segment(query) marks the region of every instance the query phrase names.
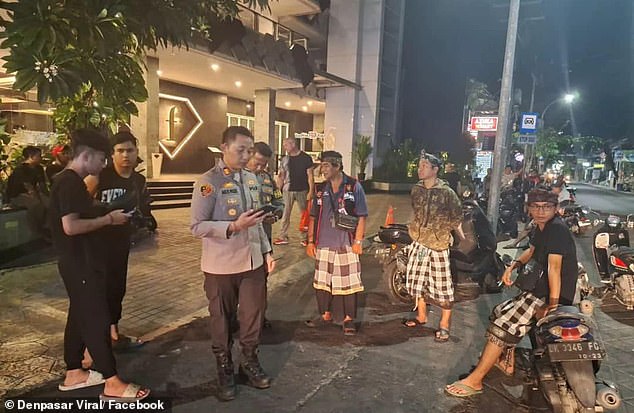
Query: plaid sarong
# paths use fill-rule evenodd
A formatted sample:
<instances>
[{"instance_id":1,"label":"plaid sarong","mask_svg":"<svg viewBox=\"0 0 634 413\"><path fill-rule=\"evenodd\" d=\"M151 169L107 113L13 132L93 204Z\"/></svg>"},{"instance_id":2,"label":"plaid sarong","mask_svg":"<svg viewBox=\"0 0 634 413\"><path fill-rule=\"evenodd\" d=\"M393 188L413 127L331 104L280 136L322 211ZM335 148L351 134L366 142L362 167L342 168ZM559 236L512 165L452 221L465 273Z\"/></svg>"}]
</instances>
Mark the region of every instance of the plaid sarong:
<instances>
[{"instance_id":1,"label":"plaid sarong","mask_svg":"<svg viewBox=\"0 0 634 413\"><path fill-rule=\"evenodd\" d=\"M416 298L416 306L418 298L424 298L430 300L442 308L451 308L454 298L454 292L452 278L450 269L449 250L436 251L428 248L417 242L414 242L407 247L406 254L408 255L406 287L410 295Z\"/></svg>"},{"instance_id":2,"label":"plaid sarong","mask_svg":"<svg viewBox=\"0 0 634 413\"><path fill-rule=\"evenodd\" d=\"M361 279L361 268L359 256L353 252L351 246L347 246L343 249L317 248L313 288L326 291L333 295L348 295L363 291L364 289Z\"/></svg>"},{"instance_id":3,"label":"plaid sarong","mask_svg":"<svg viewBox=\"0 0 634 413\"><path fill-rule=\"evenodd\" d=\"M545 304L543 300L535 296L529 292L523 292L515 297L498 304L493 310L490 318L492 323L513 336L522 337L530 330L537 309Z\"/></svg>"}]
</instances>

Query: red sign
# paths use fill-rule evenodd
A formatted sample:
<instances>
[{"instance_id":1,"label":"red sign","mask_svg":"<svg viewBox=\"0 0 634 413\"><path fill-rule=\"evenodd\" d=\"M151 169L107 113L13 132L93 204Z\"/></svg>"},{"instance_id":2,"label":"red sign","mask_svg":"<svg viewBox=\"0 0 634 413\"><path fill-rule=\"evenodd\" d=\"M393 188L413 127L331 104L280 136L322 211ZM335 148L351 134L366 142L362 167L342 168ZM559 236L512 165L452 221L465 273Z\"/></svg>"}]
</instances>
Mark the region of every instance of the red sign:
<instances>
[{"instance_id":1,"label":"red sign","mask_svg":"<svg viewBox=\"0 0 634 413\"><path fill-rule=\"evenodd\" d=\"M471 117L470 130L475 131L496 131L497 127L498 117Z\"/></svg>"}]
</instances>

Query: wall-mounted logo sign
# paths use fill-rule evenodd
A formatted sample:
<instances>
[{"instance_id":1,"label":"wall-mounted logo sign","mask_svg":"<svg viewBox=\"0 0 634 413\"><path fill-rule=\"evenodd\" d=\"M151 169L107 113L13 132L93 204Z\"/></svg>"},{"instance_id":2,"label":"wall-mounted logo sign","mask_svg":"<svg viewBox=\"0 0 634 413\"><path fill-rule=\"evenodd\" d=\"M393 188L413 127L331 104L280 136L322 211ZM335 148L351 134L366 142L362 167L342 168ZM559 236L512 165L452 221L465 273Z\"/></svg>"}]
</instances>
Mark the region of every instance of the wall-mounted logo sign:
<instances>
[{"instance_id":1,"label":"wall-mounted logo sign","mask_svg":"<svg viewBox=\"0 0 634 413\"><path fill-rule=\"evenodd\" d=\"M184 97L159 93L159 98L174 101L185 104L185 106L194 118L194 125L186 132L177 133L177 128L182 121L177 115L178 109L183 105L171 106L168 111L167 119L160 120L168 123L167 131L167 136L159 138L159 146L172 160L187 143L198 129L202 126L203 121L199 114L189 99Z\"/></svg>"},{"instance_id":2,"label":"wall-mounted logo sign","mask_svg":"<svg viewBox=\"0 0 634 413\"><path fill-rule=\"evenodd\" d=\"M496 131L497 129L498 117L471 117L470 130L475 131Z\"/></svg>"}]
</instances>

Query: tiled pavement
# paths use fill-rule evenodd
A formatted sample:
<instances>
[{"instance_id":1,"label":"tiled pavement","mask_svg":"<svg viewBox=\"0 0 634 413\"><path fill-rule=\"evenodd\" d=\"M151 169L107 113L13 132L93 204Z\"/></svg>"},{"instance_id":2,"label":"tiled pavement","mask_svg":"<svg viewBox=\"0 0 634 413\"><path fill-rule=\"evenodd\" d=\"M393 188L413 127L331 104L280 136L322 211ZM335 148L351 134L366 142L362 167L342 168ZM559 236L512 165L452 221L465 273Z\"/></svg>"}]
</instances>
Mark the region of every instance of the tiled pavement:
<instances>
[{"instance_id":1,"label":"tiled pavement","mask_svg":"<svg viewBox=\"0 0 634 413\"><path fill-rule=\"evenodd\" d=\"M123 332L133 335L143 335L150 338L175 330L177 326L206 315L206 302L202 289L202 276L199 269L200 242L191 238L188 229L188 209L156 212L161 229L155 238L145 240L135 247L131 256L128 291L124 305L124 318L121 324ZM0 361L2 368L0 375L0 397L9 389L14 394L58 378L63 374L63 364L60 360L62 336L67 303L65 294L53 263L0 273ZM620 306L607 303L597 313L596 318L608 350L609 360L603 364L601 376L619 383L626 404L620 411L634 411L634 317ZM475 302L457 306L454 327L465 345L469 346L467 353L460 354L459 348L451 348L446 356L451 358L452 374L458 373L474 361L481 342L481 334L489 308L501 299L495 296L484 296ZM271 292L291 288L290 294L299 291L293 284L299 277L309 277L310 265L299 246L300 236L296 233L291 239L291 246L275 247L281 273L270 278ZM409 197L380 194L368 196L371 214L368 228L376 230L383 221L389 203L395 204L397 221L406 221L409 214ZM433 356L418 356L414 353L410 356L441 370L443 362L433 361ZM297 315L281 315L277 303L271 303L279 321L297 317ZM281 373L280 380L289 374L285 368ZM305 300L306 294L297 294L299 300ZM188 381L181 373L176 380ZM296 212L292 228L298 225ZM292 374L287 378L294 382L296 378ZM377 354L375 362L385 356ZM299 348L312 345L299 343ZM367 287L380 288L380 284ZM363 369L357 374L367 374ZM367 350L375 354L378 350Z\"/></svg>"},{"instance_id":2,"label":"tiled pavement","mask_svg":"<svg viewBox=\"0 0 634 413\"><path fill-rule=\"evenodd\" d=\"M150 339L199 317L207 315L207 302L202 288L203 276L199 268L201 243L189 233L189 209L155 210L159 226L157 234L150 238L142 240L133 248L130 258L127 292L123 303L123 317L120 324L122 333ZM56 378L63 374L62 346L68 301L55 262L40 265L0 271L0 365L0 397L10 389L13 393ZM376 229L383 223L388 206L394 203L396 220L406 220L410 210L407 197L393 197L371 193L368 198L371 213L367 227ZM300 244L300 233L291 231L290 236L291 245L275 247L278 268L305 268L307 261ZM285 280L273 275L269 285L270 289L284 284ZM299 212L294 210L291 228L298 228ZM274 227L274 237L278 228L279 224Z\"/></svg>"}]
</instances>

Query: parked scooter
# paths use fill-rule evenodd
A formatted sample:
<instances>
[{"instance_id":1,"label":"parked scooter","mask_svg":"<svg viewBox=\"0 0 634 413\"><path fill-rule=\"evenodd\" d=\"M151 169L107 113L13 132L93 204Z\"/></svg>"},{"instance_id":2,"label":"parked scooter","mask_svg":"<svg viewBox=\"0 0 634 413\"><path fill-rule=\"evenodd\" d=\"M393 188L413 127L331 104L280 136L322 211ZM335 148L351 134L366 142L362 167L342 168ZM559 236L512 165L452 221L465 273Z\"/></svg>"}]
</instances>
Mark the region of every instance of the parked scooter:
<instances>
[{"instance_id":1,"label":"parked scooter","mask_svg":"<svg viewBox=\"0 0 634 413\"><path fill-rule=\"evenodd\" d=\"M630 247L629 233L618 216L610 215L605 220L603 225L596 231L593 241L593 253L595 261L602 283L606 286L605 295L611 294L622 304L630 310L634 309L634 248ZM630 221L628 215L628 226Z\"/></svg>"},{"instance_id":2,"label":"parked scooter","mask_svg":"<svg viewBox=\"0 0 634 413\"><path fill-rule=\"evenodd\" d=\"M500 194L499 215L497 229L497 235L506 234L513 238L517 238L518 234L517 221L525 219L523 210L524 206L524 197L522 192L514 188L507 188ZM483 211L486 211L488 204L488 198L486 198L485 194L481 194L477 199L477 203Z\"/></svg>"},{"instance_id":3,"label":"parked scooter","mask_svg":"<svg viewBox=\"0 0 634 413\"><path fill-rule=\"evenodd\" d=\"M573 234L577 236L583 235L588 228L592 226L593 220L598 218L598 214L586 206L580 205L573 202L565 202L560 205L563 209L563 213L562 217Z\"/></svg>"},{"instance_id":4,"label":"parked scooter","mask_svg":"<svg viewBox=\"0 0 634 413\"><path fill-rule=\"evenodd\" d=\"M456 300L476 299L481 293L497 293L502 289L499 281L504 270L504 266L496 250L496 241L491 228L484 213L475 201L467 199L463 203L463 231L466 238L454 244L450 249L450 262L455 290ZM385 247L378 249L376 256L383 265L383 275L388 295L392 303L412 303L412 299L406 288L406 268L408 259L406 248L412 241L406 225L400 224L394 224L386 227L381 227L378 236Z\"/></svg>"}]
</instances>

